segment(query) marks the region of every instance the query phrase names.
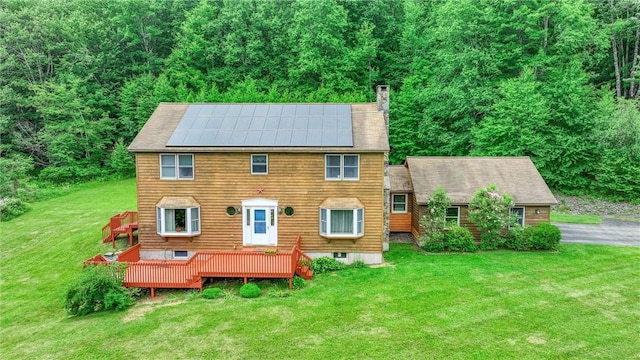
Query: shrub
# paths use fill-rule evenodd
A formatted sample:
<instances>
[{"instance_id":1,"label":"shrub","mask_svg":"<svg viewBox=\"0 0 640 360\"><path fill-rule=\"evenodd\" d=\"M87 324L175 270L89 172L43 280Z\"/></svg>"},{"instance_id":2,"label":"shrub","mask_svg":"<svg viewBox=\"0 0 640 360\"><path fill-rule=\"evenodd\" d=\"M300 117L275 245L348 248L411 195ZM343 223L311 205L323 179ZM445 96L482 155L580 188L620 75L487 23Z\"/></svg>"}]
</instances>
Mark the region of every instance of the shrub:
<instances>
[{"instance_id":1,"label":"shrub","mask_svg":"<svg viewBox=\"0 0 640 360\"><path fill-rule=\"evenodd\" d=\"M469 229L456 225L451 225L447 231L444 236L444 247L448 250L454 252L472 252L476 251L476 247L474 239Z\"/></svg>"},{"instance_id":2,"label":"shrub","mask_svg":"<svg viewBox=\"0 0 640 360\"><path fill-rule=\"evenodd\" d=\"M505 247L512 250L521 251L532 250L533 236L534 236L533 227L526 225L525 227L517 226L510 229L504 243Z\"/></svg>"},{"instance_id":3,"label":"shrub","mask_svg":"<svg viewBox=\"0 0 640 360\"><path fill-rule=\"evenodd\" d=\"M122 286L122 276L125 268L119 264L111 264L109 265L91 266L84 269L79 278L67 291L65 303L65 308L70 315L84 315L103 310L122 310L135 303L130 292Z\"/></svg>"},{"instance_id":4,"label":"shrub","mask_svg":"<svg viewBox=\"0 0 640 360\"><path fill-rule=\"evenodd\" d=\"M240 289L240 296L244 298L256 298L260 296L261 292L260 288L256 284L250 283L248 283L243 285Z\"/></svg>"},{"instance_id":5,"label":"shrub","mask_svg":"<svg viewBox=\"0 0 640 360\"><path fill-rule=\"evenodd\" d=\"M304 288L306 285L306 280L303 278L296 275L293 279L292 284L293 289L297 289L296 290Z\"/></svg>"},{"instance_id":6,"label":"shrub","mask_svg":"<svg viewBox=\"0 0 640 360\"><path fill-rule=\"evenodd\" d=\"M320 274L343 269L347 266L345 264L332 258L324 256L326 257L315 258L312 262L312 268L315 274Z\"/></svg>"},{"instance_id":7,"label":"shrub","mask_svg":"<svg viewBox=\"0 0 640 360\"><path fill-rule=\"evenodd\" d=\"M222 292L222 289L218 287L215 287L211 288L207 288L202 291L202 297L208 299L214 299L220 296Z\"/></svg>"},{"instance_id":8,"label":"shrub","mask_svg":"<svg viewBox=\"0 0 640 360\"><path fill-rule=\"evenodd\" d=\"M495 250L502 246L504 242L504 238L502 238L499 234L489 233L481 233L480 249L485 250Z\"/></svg>"},{"instance_id":9,"label":"shrub","mask_svg":"<svg viewBox=\"0 0 640 360\"><path fill-rule=\"evenodd\" d=\"M30 207L20 199L16 198L5 198L0 200L0 221L7 221L17 217L29 211Z\"/></svg>"},{"instance_id":10,"label":"shrub","mask_svg":"<svg viewBox=\"0 0 640 360\"><path fill-rule=\"evenodd\" d=\"M361 260L358 260L353 262L347 267L354 268L362 268L366 267L366 266L365 262Z\"/></svg>"},{"instance_id":11,"label":"shrub","mask_svg":"<svg viewBox=\"0 0 640 360\"><path fill-rule=\"evenodd\" d=\"M538 223L532 230L533 234L532 239L532 248L538 250L556 250L561 238L561 233L558 227L549 223Z\"/></svg>"},{"instance_id":12,"label":"shrub","mask_svg":"<svg viewBox=\"0 0 640 360\"><path fill-rule=\"evenodd\" d=\"M425 250L431 252L441 252L445 250L444 240L445 236L444 233L436 232L438 233L433 233L429 235L425 234L422 239L424 240L422 245Z\"/></svg>"}]
</instances>

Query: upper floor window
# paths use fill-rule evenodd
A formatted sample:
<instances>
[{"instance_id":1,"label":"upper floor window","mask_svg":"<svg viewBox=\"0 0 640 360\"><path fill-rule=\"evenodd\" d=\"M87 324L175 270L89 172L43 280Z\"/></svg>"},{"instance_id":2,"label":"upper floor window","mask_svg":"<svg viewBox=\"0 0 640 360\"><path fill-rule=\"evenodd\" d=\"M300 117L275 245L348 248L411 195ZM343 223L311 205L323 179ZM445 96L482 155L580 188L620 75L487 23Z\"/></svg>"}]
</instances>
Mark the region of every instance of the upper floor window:
<instances>
[{"instance_id":1,"label":"upper floor window","mask_svg":"<svg viewBox=\"0 0 640 360\"><path fill-rule=\"evenodd\" d=\"M448 224L452 223L456 225L460 225L460 208L458 207L449 207L446 209L445 222L445 226Z\"/></svg>"},{"instance_id":2,"label":"upper floor window","mask_svg":"<svg viewBox=\"0 0 640 360\"><path fill-rule=\"evenodd\" d=\"M194 160L192 154L160 154L160 178L170 180L190 180L194 179Z\"/></svg>"},{"instance_id":3,"label":"upper floor window","mask_svg":"<svg viewBox=\"0 0 640 360\"><path fill-rule=\"evenodd\" d=\"M392 213L406 213L407 211L407 194L393 194L392 197Z\"/></svg>"},{"instance_id":4,"label":"upper floor window","mask_svg":"<svg viewBox=\"0 0 640 360\"><path fill-rule=\"evenodd\" d=\"M267 174L268 172L268 156L266 155L251 155L251 174Z\"/></svg>"},{"instance_id":5,"label":"upper floor window","mask_svg":"<svg viewBox=\"0 0 640 360\"><path fill-rule=\"evenodd\" d=\"M327 154L325 157L325 180L359 180L359 155L355 155Z\"/></svg>"}]
</instances>

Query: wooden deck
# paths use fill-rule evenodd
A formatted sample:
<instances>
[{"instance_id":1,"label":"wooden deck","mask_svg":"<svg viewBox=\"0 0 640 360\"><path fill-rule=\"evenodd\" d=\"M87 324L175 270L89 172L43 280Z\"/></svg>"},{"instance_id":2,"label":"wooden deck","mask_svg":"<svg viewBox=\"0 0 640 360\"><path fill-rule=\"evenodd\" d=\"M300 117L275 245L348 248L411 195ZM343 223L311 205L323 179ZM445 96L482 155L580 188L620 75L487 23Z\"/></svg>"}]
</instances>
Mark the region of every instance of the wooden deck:
<instances>
[{"instance_id":1,"label":"wooden deck","mask_svg":"<svg viewBox=\"0 0 640 360\"><path fill-rule=\"evenodd\" d=\"M115 246L115 241L118 235L124 234L128 235L129 239L130 247L133 246L133 232L138 229L138 213L133 211L127 211L123 213L113 216L108 223L102 229L102 237L103 243L112 242L114 248Z\"/></svg>"},{"instance_id":2,"label":"wooden deck","mask_svg":"<svg viewBox=\"0 0 640 360\"><path fill-rule=\"evenodd\" d=\"M119 254L118 261L127 265L123 283L125 287L151 288L151 297L155 296L155 288L194 288L202 290L203 278L213 277L226 278L243 278L246 284L248 278L279 278L288 279L290 288L292 288L292 280L295 274L309 280L312 276L312 270L303 264L302 259L310 261L309 257L300 250L300 235L291 251L278 251L274 254L268 254L263 251L221 251L197 252L187 261L139 260L139 245L134 246ZM108 262L103 257L98 255L86 261L85 264L104 264Z\"/></svg>"}]
</instances>

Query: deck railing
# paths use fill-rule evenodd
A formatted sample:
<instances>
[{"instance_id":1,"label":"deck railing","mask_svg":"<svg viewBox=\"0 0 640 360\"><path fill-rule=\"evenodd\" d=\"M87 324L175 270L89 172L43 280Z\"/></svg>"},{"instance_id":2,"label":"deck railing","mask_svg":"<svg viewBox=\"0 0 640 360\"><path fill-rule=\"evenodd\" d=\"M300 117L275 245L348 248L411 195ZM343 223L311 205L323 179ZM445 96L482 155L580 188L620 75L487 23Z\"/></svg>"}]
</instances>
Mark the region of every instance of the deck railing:
<instances>
[{"instance_id":1,"label":"deck railing","mask_svg":"<svg viewBox=\"0 0 640 360\"><path fill-rule=\"evenodd\" d=\"M138 225L138 213L134 211L125 211L124 213L115 215L116 216L111 217L109 223L102 228L102 238L104 243L112 241L115 248L115 238L120 234L128 234L130 241L130 246L133 246L133 231L137 229Z\"/></svg>"},{"instance_id":2,"label":"deck railing","mask_svg":"<svg viewBox=\"0 0 640 360\"><path fill-rule=\"evenodd\" d=\"M118 255L118 261L121 262L128 262L126 263L138 262L140 259L140 245L138 244L125 250L119 254Z\"/></svg>"},{"instance_id":3,"label":"deck railing","mask_svg":"<svg viewBox=\"0 0 640 360\"><path fill-rule=\"evenodd\" d=\"M272 253L261 251L213 251L197 252L188 261L162 260L149 260L139 261L139 245L135 246L120 254L118 258L120 262L125 262L127 266L123 285L129 287L147 287L152 289L152 296L155 288L195 288L202 289L202 277L224 277L243 278L246 284L248 278L283 278L288 279L291 288L293 276L297 273L309 279L312 273L310 269L302 269L300 262L301 258L312 260L300 250L300 237L299 235L291 251L279 251Z\"/></svg>"}]
</instances>

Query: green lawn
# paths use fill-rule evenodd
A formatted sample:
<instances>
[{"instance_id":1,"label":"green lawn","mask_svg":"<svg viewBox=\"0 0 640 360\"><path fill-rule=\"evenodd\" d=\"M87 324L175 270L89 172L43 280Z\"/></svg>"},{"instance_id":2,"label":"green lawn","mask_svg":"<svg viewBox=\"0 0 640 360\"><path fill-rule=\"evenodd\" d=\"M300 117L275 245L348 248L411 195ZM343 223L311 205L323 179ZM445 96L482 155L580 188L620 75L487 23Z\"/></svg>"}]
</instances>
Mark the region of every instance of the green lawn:
<instances>
[{"instance_id":1,"label":"green lawn","mask_svg":"<svg viewBox=\"0 0 640 360\"><path fill-rule=\"evenodd\" d=\"M159 292L157 299L141 301L126 311L101 313L79 318L68 317L63 308L65 289L80 272L83 260L99 252L109 251L110 246L100 243L100 229L112 214L135 207L135 182L128 180L90 185L61 197L33 204L33 210L20 218L0 224L0 354L2 359L200 359L204 358L247 359L514 359L627 359L640 357L640 304L640 248L579 245L561 245L559 252L517 253L503 251L460 255L426 255L408 245L393 245L386 256L387 266L347 270L317 276L304 288L285 298L263 296L256 299L233 298L206 300L181 290Z\"/></svg>"},{"instance_id":2,"label":"green lawn","mask_svg":"<svg viewBox=\"0 0 640 360\"><path fill-rule=\"evenodd\" d=\"M563 213L551 213L550 218L551 222L564 223L587 224L600 224L602 220L600 216L596 215L567 214Z\"/></svg>"}]
</instances>

